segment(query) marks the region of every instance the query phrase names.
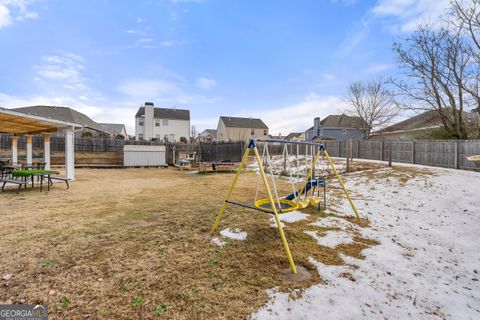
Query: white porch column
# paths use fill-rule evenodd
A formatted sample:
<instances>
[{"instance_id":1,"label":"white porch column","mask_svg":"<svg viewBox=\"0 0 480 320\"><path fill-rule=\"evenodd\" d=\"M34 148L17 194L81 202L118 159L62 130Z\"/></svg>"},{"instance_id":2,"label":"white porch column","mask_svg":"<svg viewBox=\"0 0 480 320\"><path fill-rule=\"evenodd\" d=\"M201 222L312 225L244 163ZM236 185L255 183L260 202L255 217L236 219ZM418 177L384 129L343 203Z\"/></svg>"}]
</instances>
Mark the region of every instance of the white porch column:
<instances>
[{"instance_id":1,"label":"white porch column","mask_svg":"<svg viewBox=\"0 0 480 320\"><path fill-rule=\"evenodd\" d=\"M43 134L44 146L44 162L46 163L45 168L46 170L50 170L51 161L50 148L50 134L46 133L47 134Z\"/></svg>"},{"instance_id":2,"label":"white porch column","mask_svg":"<svg viewBox=\"0 0 480 320\"><path fill-rule=\"evenodd\" d=\"M74 180L74 169L75 171L74 164L74 134L73 130L67 129L65 131L65 174L66 178L73 180Z\"/></svg>"},{"instance_id":3,"label":"white porch column","mask_svg":"<svg viewBox=\"0 0 480 320\"><path fill-rule=\"evenodd\" d=\"M18 136L12 136L11 139L11 153L12 163L13 165L17 165L18 163L18 151L17 147L18 143Z\"/></svg>"},{"instance_id":4,"label":"white porch column","mask_svg":"<svg viewBox=\"0 0 480 320\"><path fill-rule=\"evenodd\" d=\"M31 135L25 135L26 141L26 157L27 165L32 165L33 161L32 150L32 141L33 136Z\"/></svg>"}]
</instances>

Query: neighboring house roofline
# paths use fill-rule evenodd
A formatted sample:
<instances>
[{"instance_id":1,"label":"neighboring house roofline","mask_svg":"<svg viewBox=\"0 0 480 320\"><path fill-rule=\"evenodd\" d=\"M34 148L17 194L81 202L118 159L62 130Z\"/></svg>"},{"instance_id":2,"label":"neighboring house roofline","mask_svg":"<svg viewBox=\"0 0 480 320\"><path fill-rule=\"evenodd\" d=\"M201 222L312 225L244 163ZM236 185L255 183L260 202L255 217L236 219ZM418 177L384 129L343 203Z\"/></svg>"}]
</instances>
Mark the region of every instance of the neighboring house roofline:
<instances>
[{"instance_id":1,"label":"neighboring house roofline","mask_svg":"<svg viewBox=\"0 0 480 320\"><path fill-rule=\"evenodd\" d=\"M247 118L239 117L221 116L219 121L222 121L225 127L230 128L237 128L260 129L267 129L268 131L268 127L261 119L257 118Z\"/></svg>"},{"instance_id":2,"label":"neighboring house roofline","mask_svg":"<svg viewBox=\"0 0 480 320\"><path fill-rule=\"evenodd\" d=\"M189 121L190 119L190 110L184 109L179 109L154 107L154 118L160 119L173 120L182 120ZM145 106L140 106L135 116L135 118L143 118L145 114Z\"/></svg>"},{"instance_id":3,"label":"neighboring house roofline","mask_svg":"<svg viewBox=\"0 0 480 320\"><path fill-rule=\"evenodd\" d=\"M57 120L66 122L73 123L80 125L84 128L100 132L106 132L105 128L101 124L96 122L90 118L86 115L70 107L58 106L38 105L33 106L22 107L11 109L12 110L26 114Z\"/></svg>"},{"instance_id":4,"label":"neighboring house roofline","mask_svg":"<svg viewBox=\"0 0 480 320\"><path fill-rule=\"evenodd\" d=\"M376 136L394 134L403 133L414 132L418 131L434 129L443 127L443 125L432 125L434 126L429 126L411 129L405 130L388 131L384 132L376 132L372 133L372 136Z\"/></svg>"}]
</instances>

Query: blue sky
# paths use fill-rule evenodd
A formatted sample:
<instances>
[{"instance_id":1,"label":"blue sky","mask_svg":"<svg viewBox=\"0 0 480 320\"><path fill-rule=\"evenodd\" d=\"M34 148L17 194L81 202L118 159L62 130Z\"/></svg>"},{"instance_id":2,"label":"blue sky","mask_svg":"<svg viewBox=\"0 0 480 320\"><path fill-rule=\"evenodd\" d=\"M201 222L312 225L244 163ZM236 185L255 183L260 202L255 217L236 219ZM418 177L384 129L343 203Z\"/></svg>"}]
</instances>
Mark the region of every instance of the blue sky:
<instances>
[{"instance_id":1,"label":"blue sky","mask_svg":"<svg viewBox=\"0 0 480 320\"><path fill-rule=\"evenodd\" d=\"M335 0L297 1L169 0L122 1L0 0L0 107L17 107L35 104L45 104L69 106L87 114L97 122L124 122L132 135L135 112L144 101L153 101L156 106L191 109L192 123L199 130L216 127L219 115L262 117L274 134L304 130L310 126L315 116L323 117L339 112L344 104L345 89L350 81L393 75L396 71L391 52L392 39L408 35L422 19L436 19L448 6L448 0Z\"/></svg>"}]
</instances>

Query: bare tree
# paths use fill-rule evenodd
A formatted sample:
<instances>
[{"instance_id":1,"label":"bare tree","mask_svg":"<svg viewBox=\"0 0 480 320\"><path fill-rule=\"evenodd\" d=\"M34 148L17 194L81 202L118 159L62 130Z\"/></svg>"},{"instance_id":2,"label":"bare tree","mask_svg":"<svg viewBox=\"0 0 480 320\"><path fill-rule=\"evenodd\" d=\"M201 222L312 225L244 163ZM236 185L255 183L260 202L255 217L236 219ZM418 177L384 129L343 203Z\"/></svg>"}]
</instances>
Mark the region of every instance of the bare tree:
<instances>
[{"instance_id":1,"label":"bare tree","mask_svg":"<svg viewBox=\"0 0 480 320\"><path fill-rule=\"evenodd\" d=\"M468 92L467 87L471 88L470 81L475 75L475 67L472 67L472 61L471 52L460 30L447 27L435 28L430 25L421 25L410 37L401 42L395 42L393 48L397 62L405 79L393 81L400 93L406 100L405 105L414 109L427 110L436 110L439 114L445 128L452 136L462 139L468 138L464 111L473 109L476 102Z\"/></svg>"},{"instance_id":2,"label":"bare tree","mask_svg":"<svg viewBox=\"0 0 480 320\"><path fill-rule=\"evenodd\" d=\"M473 65L468 75L469 81L464 85L463 89L472 96L476 103L476 110L480 116L480 112L480 43L480 0L472 0L467 2L463 1L453 0L450 15L451 21L454 26L463 33L467 40L468 47L467 48L473 58Z\"/></svg>"},{"instance_id":3,"label":"bare tree","mask_svg":"<svg viewBox=\"0 0 480 320\"><path fill-rule=\"evenodd\" d=\"M358 81L350 83L347 89L347 100L350 106L347 110L347 113L359 117L362 121L362 129L364 130L366 139L370 138L372 130L380 129L389 123L392 119L398 115L399 107L395 101L393 92L387 88L387 84L380 79L364 82Z\"/></svg>"}]
</instances>

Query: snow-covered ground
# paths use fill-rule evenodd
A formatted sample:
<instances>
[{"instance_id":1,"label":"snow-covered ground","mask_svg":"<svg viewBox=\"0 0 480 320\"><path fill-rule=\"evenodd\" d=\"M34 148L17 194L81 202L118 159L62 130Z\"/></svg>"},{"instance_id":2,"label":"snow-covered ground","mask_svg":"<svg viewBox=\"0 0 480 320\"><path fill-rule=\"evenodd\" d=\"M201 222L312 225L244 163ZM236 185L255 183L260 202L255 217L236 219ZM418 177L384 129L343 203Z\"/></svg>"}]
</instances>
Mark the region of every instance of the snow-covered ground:
<instances>
[{"instance_id":1,"label":"snow-covered ground","mask_svg":"<svg viewBox=\"0 0 480 320\"><path fill-rule=\"evenodd\" d=\"M347 187L351 190L360 213L370 221L370 227L361 228L343 219L332 217L321 219L313 224L320 226L338 228L338 231L329 231L323 238L313 230L304 230L316 239L319 245L329 246L354 241L347 231L357 230L366 238L375 239L381 243L364 250L365 259L361 260L342 255L345 266L330 266L311 259L325 283L312 286L296 299L285 293L278 292L274 289L270 290L271 301L253 315L252 319L480 319L480 173L435 168L430 170L434 175L417 176L402 186L396 178L387 175L373 180L360 172L348 176ZM339 209L352 215L348 202L344 201ZM351 279L339 275L346 272L352 275ZM386 174L391 169L382 169Z\"/></svg>"}]
</instances>

